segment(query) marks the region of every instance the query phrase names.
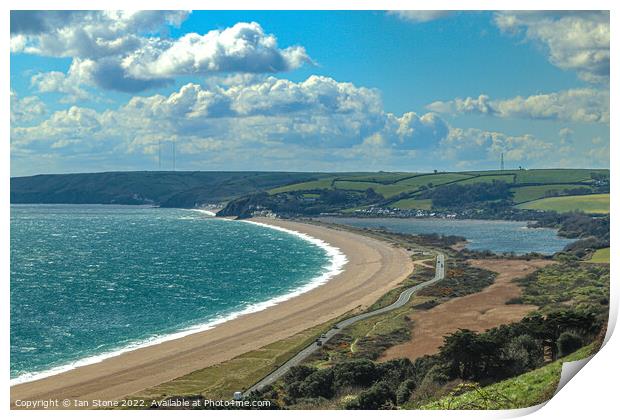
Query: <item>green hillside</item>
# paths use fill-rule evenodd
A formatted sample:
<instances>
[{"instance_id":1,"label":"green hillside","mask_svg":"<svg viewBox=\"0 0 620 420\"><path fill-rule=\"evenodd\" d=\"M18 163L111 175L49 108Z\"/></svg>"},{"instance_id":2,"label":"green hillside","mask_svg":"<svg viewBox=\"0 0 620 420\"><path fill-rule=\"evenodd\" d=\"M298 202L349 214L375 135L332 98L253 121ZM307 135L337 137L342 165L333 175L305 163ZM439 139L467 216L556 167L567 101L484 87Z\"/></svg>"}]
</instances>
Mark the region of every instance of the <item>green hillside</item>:
<instances>
[{"instance_id":1,"label":"green hillside","mask_svg":"<svg viewBox=\"0 0 620 420\"><path fill-rule=\"evenodd\" d=\"M595 351L595 345L591 344L565 357L538 369L526 373L485 387L479 387L473 384L461 386L458 391L437 401L431 402L419 408L422 409L449 409L453 410L480 409L512 409L530 407L546 401L552 397L557 387L561 375L562 363L579 360L587 357Z\"/></svg>"},{"instance_id":2,"label":"green hillside","mask_svg":"<svg viewBox=\"0 0 620 420\"><path fill-rule=\"evenodd\" d=\"M450 195L446 196L446 192L459 197L477 188L476 196L482 196L477 185L501 182L510 189L485 200L507 200L524 209L557 209L561 211L576 209L592 212L608 211L608 197L593 195L609 192L609 170L571 169L533 170L524 170L416 173L396 172L311 173L271 172L120 172L31 176L11 178L11 203L138 204L150 204L168 207L193 207L208 203L228 202L261 193L263 198L247 201L267 208L274 203L276 208L292 214L301 209L300 213L343 212L374 206L385 208L414 209L428 210L450 205ZM446 190L439 201L434 191ZM475 203L481 198L472 198L469 203ZM305 207L311 207L313 211L305 212ZM569 195L575 198L556 197Z\"/></svg>"},{"instance_id":3,"label":"green hillside","mask_svg":"<svg viewBox=\"0 0 620 420\"><path fill-rule=\"evenodd\" d=\"M153 204L171 207L194 207L201 204L225 201L248 194L282 185L293 184L321 178L328 174L273 172L115 172L51 175L41 175L11 178L11 203L56 203L79 204Z\"/></svg>"},{"instance_id":4,"label":"green hillside","mask_svg":"<svg viewBox=\"0 0 620 420\"><path fill-rule=\"evenodd\" d=\"M569 195L585 195L600 192L605 187L601 178L608 178L609 170L571 169L533 169L531 170L479 171L463 172L415 173L365 173L328 176L319 180L288 185L268 190L270 196L282 193L299 194L311 192L315 193L319 190L327 190L360 193L370 190L384 198L379 206L406 209L431 209L434 202L423 195L428 196L429 192L443 186L454 185L461 185L465 186L498 181L508 183L514 204L520 204L551 197ZM530 208L526 205L522 208Z\"/></svg>"},{"instance_id":5,"label":"green hillside","mask_svg":"<svg viewBox=\"0 0 620 420\"><path fill-rule=\"evenodd\" d=\"M528 202L518 206L518 208L536 210L546 210L555 211L561 213L573 211L581 211L586 213L607 214L610 208L609 194L592 194L590 195L567 196L559 197L550 197Z\"/></svg>"},{"instance_id":6,"label":"green hillside","mask_svg":"<svg viewBox=\"0 0 620 420\"><path fill-rule=\"evenodd\" d=\"M603 248L595 251L591 258L587 261L585 262L594 263L598 263L603 264L601 263L609 264L610 262L610 248Z\"/></svg>"}]
</instances>

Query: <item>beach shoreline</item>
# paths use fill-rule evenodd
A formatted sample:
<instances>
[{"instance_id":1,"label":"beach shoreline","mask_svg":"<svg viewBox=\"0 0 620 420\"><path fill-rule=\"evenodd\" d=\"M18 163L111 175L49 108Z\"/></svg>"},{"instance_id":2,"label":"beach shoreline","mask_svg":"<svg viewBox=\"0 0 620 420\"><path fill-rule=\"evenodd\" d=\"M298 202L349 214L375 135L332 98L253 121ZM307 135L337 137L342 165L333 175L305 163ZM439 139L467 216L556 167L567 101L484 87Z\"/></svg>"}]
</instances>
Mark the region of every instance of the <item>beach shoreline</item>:
<instances>
[{"instance_id":1,"label":"beach shoreline","mask_svg":"<svg viewBox=\"0 0 620 420\"><path fill-rule=\"evenodd\" d=\"M322 249L330 261L323 267L324 271L319 275L311 279L306 283L281 295L277 295L267 300L251 304L244 308L192 326L173 332L134 342L126 346L108 351L100 354L94 354L66 364L42 371L25 374L10 380L10 386L34 381L66 372L84 366L91 365L127 352L169 341L211 329L223 323L247 314L255 313L309 291L323 284L341 272L347 261L346 257L340 250L321 240L300 232L253 220L241 220L237 222L250 223L265 228L277 230L298 237L307 242ZM211 217L215 216L214 213L203 210L195 210ZM218 218L218 220L231 221L235 219Z\"/></svg>"},{"instance_id":2,"label":"beach shoreline","mask_svg":"<svg viewBox=\"0 0 620 420\"><path fill-rule=\"evenodd\" d=\"M41 379L11 386L11 407L16 407L16 401L33 401L53 398L86 401L99 400L116 400L199 369L228 360L238 355L291 336L306 329L320 324L357 308L362 309L370 305L383 294L404 280L413 270L412 261L403 249L394 248L390 244L350 232L293 221L257 218L251 220L271 227L290 230L324 242L340 250L347 258L343 271L316 287L257 312L248 313L220 324L210 329L126 352L90 365L83 366Z\"/></svg>"}]
</instances>

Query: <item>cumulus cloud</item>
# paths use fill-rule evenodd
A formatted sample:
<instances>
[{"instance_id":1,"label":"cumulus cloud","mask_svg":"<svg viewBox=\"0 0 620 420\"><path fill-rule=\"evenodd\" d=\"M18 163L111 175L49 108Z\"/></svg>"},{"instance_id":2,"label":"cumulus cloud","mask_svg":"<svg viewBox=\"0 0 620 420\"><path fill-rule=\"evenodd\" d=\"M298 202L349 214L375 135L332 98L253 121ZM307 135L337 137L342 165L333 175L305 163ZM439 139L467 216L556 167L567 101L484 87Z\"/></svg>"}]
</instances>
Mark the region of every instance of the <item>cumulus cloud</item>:
<instances>
[{"instance_id":1,"label":"cumulus cloud","mask_svg":"<svg viewBox=\"0 0 620 420\"><path fill-rule=\"evenodd\" d=\"M84 17L90 13L86 11L39 11L15 10L10 12L10 34L38 34L50 31L68 24Z\"/></svg>"},{"instance_id":2,"label":"cumulus cloud","mask_svg":"<svg viewBox=\"0 0 620 420\"><path fill-rule=\"evenodd\" d=\"M608 83L610 72L610 23L609 12L603 11L546 12L498 12L495 16L494 20L496 24L503 32L511 34L523 34L526 39L541 43L547 48L550 62L561 69L577 71L580 78L586 81L596 83Z\"/></svg>"},{"instance_id":3,"label":"cumulus cloud","mask_svg":"<svg viewBox=\"0 0 620 420\"><path fill-rule=\"evenodd\" d=\"M575 135L570 129L561 130L553 140L544 140L528 134L514 135L474 128L451 127L436 113L419 114L411 111L398 116L385 111L379 91L320 76L312 76L300 82L270 77L244 79L242 84L209 84L204 86L189 83L168 95L135 96L117 109L102 111L76 106L56 112L37 124L11 124L11 151L19 150L23 157L31 154L62 153L66 156L96 157L100 161L115 161L120 156L133 156L137 159L155 159L160 143L165 149L175 143L179 158L230 169L231 161L238 168L254 168L258 160L263 169L310 169L359 168L359 164L368 164L378 169L398 162L404 168L417 168L441 162L487 167L504 152L506 161L524 165L568 159L583 155L573 150L587 144L587 139L574 139ZM593 154L588 154L591 166L600 165ZM604 145L592 145L591 149L601 149Z\"/></svg>"},{"instance_id":4,"label":"cumulus cloud","mask_svg":"<svg viewBox=\"0 0 620 420\"><path fill-rule=\"evenodd\" d=\"M388 11L388 14L396 15L403 20L419 23L421 23L444 18L449 16L454 13L453 11L443 10L402 10L398 11Z\"/></svg>"},{"instance_id":5,"label":"cumulus cloud","mask_svg":"<svg viewBox=\"0 0 620 420\"><path fill-rule=\"evenodd\" d=\"M447 114L471 114L490 115L502 118L516 118L556 120L591 123L609 123L610 113L609 109L610 97L608 91L588 88L580 88L558 92L506 99L492 100L488 95L481 95L477 97L457 98L450 101L437 101L428 105L427 109L435 112Z\"/></svg>"},{"instance_id":6,"label":"cumulus cloud","mask_svg":"<svg viewBox=\"0 0 620 420\"><path fill-rule=\"evenodd\" d=\"M20 99L16 92L11 90L10 95L10 118L11 124L21 124L30 122L42 116L47 112L45 104L36 96L28 96Z\"/></svg>"},{"instance_id":7,"label":"cumulus cloud","mask_svg":"<svg viewBox=\"0 0 620 420\"><path fill-rule=\"evenodd\" d=\"M267 77L257 82L245 85L206 87L190 83L169 95L136 96L118 109L102 112L74 106L67 110L55 112L51 117L34 127L14 127L11 139L21 144L45 142L52 143L67 139L78 140L85 144L101 139L134 152L150 153L159 141L168 142L176 138L187 152L195 153L214 147L296 145L303 147L350 148L373 139L384 147L405 150L427 148L441 140L448 132L447 124L438 116L431 113L419 115L412 112L399 116L384 111L379 93L375 90L339 82L327 77L313 76L299 83L273 77Z\"/></svg>"},{"instance_id":8,"label":"cumulus cloud","mask_svg":"<svg viewBox=\"0 0 620 420\"><path fill-rule=\"evenodd\" d=\"M189 33L176 40L151 40L124 58L121 65L135 78L146 79L195 74L204 74L220 72L273 73L296 69L310 60L304 48L297 46L279 49L275 35L267 35L257 22L246 23L242 22L223 30L213 30L203 35Z\"/></svg>"},{"instance_id":9,"label":"cumulus cloud","mask_svg":"<svg viewBox=\"0 0 620 420\"><path fill-rule=\"evenodd\" d=\"M275 36L264 32L263 28L256 22L238 23L229 28L209 31L205 34L189 33L178 39L171 39L163 36L170 25L179 25L187 16L187 12L179 11L103 12L75 12L55 13L27 11L12 15L11 52L57 57L73 57L72 68L81 66L87 73L83 72L79 82L92 84L101 88L126 92L137 92L170 84L175 76L206 75L222 72L263 73L274 73L292 70L312 61L302 46L279 47ZM56 74L42 75L36 83L45 89L64 92L75 81L70 72L63 78ZM73 97L79 97L73 91Z\"/></svg>"},{"instance_id":10,"label":"cumulus cloud","mask_svg":"<svg viewBox=\"0 0 620 420\"><path fill-rule=\"evenodd\" d=\"M529 134L516 136L512 136L501 132L490 131L474 128L451 128L449 135L440 143L443 158L461 161L474 166L482 162L499 161L500 154L504 152L504 157L507 162L514 162L520 165L541 160L549 155L554 149L553 143L539 139Z\"/></svg>"},{"instance_id":11,"label":"cumulus cloud","mask_svg":"<svg viewBox=\"0 0 620 420\"><path fill-rule=\"evenodd\" d=\"M16 14L12 12L12 22L21 22L11 29L11 38L19 41L12 51L56 57L74 57L94 59L125 54L139 48L146 38L142 35L159 31L170 25L179 25L189 14L183 11L72 11L60 12L38 11L23 11ZM28 30L24 28L32 18L36 23L37 30Z\"/></svg>"},{"instance_id":12,"label":"cumulus cloud","mask_svg":"<svg viewBox=\"0 0 620 420\"><path fill-rule=\"evenodd\" d=\"M80 100L92 99L93 95L84 89L83 86L93 84L92 74L95 63L91 60L86 60L74 59L67 73L56 71L37 73L31 77L31 87L41 93L49 93L51 92L62 93L66 95L62 101L65 102L74 102Z\"/></svg>"}]
</instances>

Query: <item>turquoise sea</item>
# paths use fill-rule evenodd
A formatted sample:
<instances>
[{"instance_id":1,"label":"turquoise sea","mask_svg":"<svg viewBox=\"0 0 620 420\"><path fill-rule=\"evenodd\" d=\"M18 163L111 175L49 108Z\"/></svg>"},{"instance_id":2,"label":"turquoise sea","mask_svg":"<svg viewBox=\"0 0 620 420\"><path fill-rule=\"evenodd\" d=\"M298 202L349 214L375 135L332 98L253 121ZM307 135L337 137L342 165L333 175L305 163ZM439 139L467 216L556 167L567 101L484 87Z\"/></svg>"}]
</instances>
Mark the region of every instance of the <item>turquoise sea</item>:
<instances>
[{"instance_id":1,"label":"turquoise sea","mask_svg":"<svg viewBox=\"0 0 620 420\"><path fill-rule=\"evenodd\" d=\"M344 257L336 249L287 232L249 223L214 219L198 211L125 206L79 205L11 205L11 334L10 365L12 383L20 382L96 361L125 350L206 328L244 312L252 312L320 284L337 271Z\"/></svg>"}]
</instances>

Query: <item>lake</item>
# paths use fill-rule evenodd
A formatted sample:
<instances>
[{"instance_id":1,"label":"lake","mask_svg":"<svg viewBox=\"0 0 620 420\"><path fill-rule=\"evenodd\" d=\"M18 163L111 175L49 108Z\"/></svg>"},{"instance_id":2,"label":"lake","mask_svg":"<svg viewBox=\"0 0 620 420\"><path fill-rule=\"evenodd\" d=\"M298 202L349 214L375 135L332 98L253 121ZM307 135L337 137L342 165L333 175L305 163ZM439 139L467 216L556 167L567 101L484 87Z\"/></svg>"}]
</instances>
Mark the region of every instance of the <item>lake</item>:
<instances>
[{"instance_id":1,"label":"lake","mask_svg":"<svg viewBox=\"0 0 620 420\"><path fill-rule=\"evenodd\" d=\"M496 253L514 253L518 255L534 252L549 255L556 253L575 240L558 236L557 230L545 228L527 228L527 222L513 221L478 220L467 220L420 218L356 218L322 217L316 219L325 222L342 224L364 228L384 228L393 232L409 234L428 234L453 235L465 237L468 241L466 248L479 251L487 250Z\"/></svg>"}]
</instances>

